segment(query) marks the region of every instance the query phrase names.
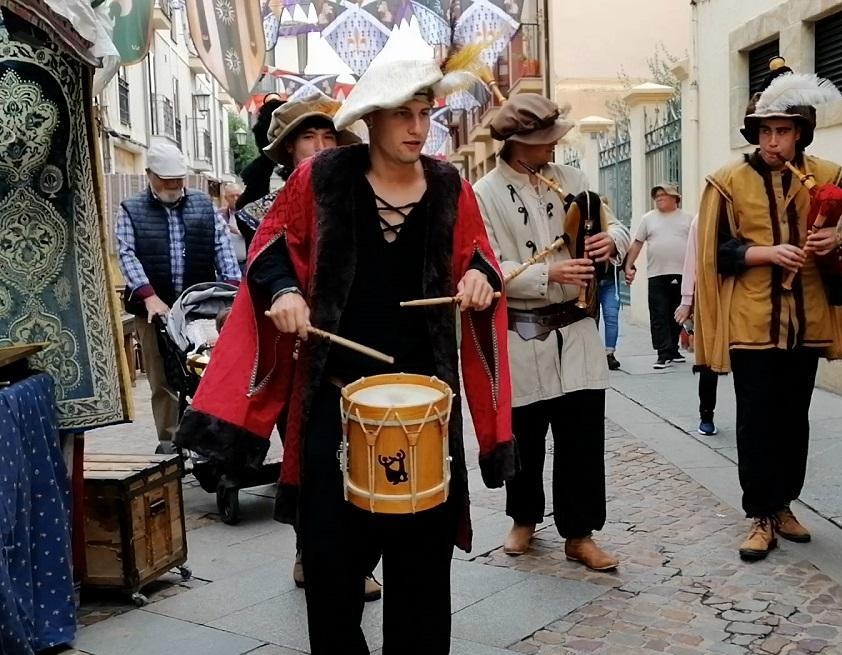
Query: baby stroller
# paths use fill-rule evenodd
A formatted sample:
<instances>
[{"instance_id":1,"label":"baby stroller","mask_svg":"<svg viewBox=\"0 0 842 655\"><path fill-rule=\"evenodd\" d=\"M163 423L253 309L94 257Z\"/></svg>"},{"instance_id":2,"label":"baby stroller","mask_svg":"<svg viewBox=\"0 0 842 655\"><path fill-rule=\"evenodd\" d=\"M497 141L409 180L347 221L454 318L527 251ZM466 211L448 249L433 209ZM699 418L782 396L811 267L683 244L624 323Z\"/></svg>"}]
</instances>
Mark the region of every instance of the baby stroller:
<instances>
[{"instance_id":1,"label":"baby stroller","mask_svg":"<svg viewBox=\"0 0 842 655\"><path fill-rule=\"evenodd\" d=\"M178 397L180 419L196 391L218 336L216 319L220 312L232 307L237 287L221 282L195 284L183 292L170 310L165 320L155 317L159 347L164 363L165 373L169 384ZM277 482L280 471L280 462L265 463L258 469L243 470L220 461L214 461L192 452L180 451L182 458L192 463L192 474L207 493L216 493L217 506L224 523L232 525L239 521L239 490Z\"/></svg>"}]
</instances>

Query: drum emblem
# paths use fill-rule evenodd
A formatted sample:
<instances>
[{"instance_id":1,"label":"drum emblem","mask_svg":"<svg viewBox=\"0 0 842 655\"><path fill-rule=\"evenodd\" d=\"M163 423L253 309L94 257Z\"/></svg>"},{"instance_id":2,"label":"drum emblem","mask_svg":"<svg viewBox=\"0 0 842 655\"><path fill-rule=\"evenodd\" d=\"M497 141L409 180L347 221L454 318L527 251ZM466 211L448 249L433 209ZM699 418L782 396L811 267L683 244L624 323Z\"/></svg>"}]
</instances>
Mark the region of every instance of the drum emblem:
<instances>
[{"instance_id":1,"label":"drum emblem","mask_svg":"<svg viewBox=\"0 0 842 655\"><path fill-rule=\"evenodd\" d=\"M387 481L394 485L407 482L409 477L407 473L404 461L407 454L402 449L397 452L395 456L385 456L381 455L377 458L382 467L383 466Z\"/></svg>"}]
</instances>

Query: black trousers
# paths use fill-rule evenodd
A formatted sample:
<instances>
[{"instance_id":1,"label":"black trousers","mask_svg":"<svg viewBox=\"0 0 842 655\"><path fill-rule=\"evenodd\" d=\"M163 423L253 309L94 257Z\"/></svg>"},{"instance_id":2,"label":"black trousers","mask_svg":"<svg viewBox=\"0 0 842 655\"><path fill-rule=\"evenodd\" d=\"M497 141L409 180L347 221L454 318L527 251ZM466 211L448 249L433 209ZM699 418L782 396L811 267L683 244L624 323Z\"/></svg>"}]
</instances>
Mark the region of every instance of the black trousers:
<instances>
[{"instance_id":1,"label":"black trousers","mask_svg":"<svg viewBox=\"0 0 842 655\"><path fill-rule=\"evenodd\" d=\"M341 474L337 457L341 436L338 388L326 383L319 391L312 406L304 449L304 464L300 513L302 551L306 582L305 588L311 651L312 655L367 655L369 651L360 625L363 611L364 578L372 569L382 549L384 586L383 604L383 655L445 655L450 650L450 569L455 533L455 523L449 503L414 515L373 515L344 501Z\"/></svg>"},{"instance_id":2,"label":"black trousers","mask_svg":"<svg viewBox=\"0 0 842 655\"><path fill-rule=\"evenodd\" d=\"M657 351L659 358L668 359L678 354L679 337L683 327L674 320L674 313L681 303L681 275L663 275L648 278L648 297L650 320L650 328L653 348Z\"/></svg>"},{"instance_id":3,"label":"black trousers","mask_svg":"<svg viewBox=\"0 0 842 655\"><path fill-rule=\"evenodd\" d=\"M554 520L561 535L566 538L584 537L603 527L606 517L605 473L604 466L604 420L605 390L583 390L552 399L513 409L513 432L517 441L522 468L506 486L507 493L506 512L515 522L522 524L537 524L543 521L545 506L543 475L546 448L545 441L548 427L552 427L554 445L552 490Z\"/></svg>"},{"instance_id":4,"label":"black trousers","mask_svg":"<svg viewBox=\"0 0 842 655\"><path fill-rule=\"evenodd\" d=\"M751 350L731 350L731 361L737 404L737 437L739 478L743 493L743 507L748 517L760 517L769 516L800 495L806 475L809 435L808 413L814 387L819 355L817 351Z\"/></svg>"},{"instance_id":5,"label":"black trousers","mask_svg":"<svg viewBox=\"0 0 842 655\"><path fill-rule=\"evenodd\" d=\"M699 412L701 420L713 420L714 412L716 404L716 398L719 375L707 369L702 369L699 373L698 391L699 399Z\"/></svg>"}]
</instances>

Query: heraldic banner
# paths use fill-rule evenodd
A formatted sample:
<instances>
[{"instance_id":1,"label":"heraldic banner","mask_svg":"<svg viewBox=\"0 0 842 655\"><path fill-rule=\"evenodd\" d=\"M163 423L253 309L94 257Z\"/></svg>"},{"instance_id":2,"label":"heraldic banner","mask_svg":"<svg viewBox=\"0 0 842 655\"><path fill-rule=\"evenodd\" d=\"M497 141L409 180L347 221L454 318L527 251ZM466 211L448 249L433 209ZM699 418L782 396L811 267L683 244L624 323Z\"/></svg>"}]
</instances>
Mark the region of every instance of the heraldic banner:
<instances>
[{"instance_id":1,"label":"heraldic banner","mask_svg":"<svg viewBox=\"0 0 842 655\"><path fill-rule=\"evenodd\" d=\"M97 211L95 176L92 169L91 70L37 28L31 27L19 41L8 24L0 27L0 207L0 345L45 342L49 347L31 359L34 366L51 374L55 381L61 429L79 431L124 421L128 418L124 363L118 353L119 331L114 318L115 297L105 265L103 224Z\"/></svg>"}]
</instances>

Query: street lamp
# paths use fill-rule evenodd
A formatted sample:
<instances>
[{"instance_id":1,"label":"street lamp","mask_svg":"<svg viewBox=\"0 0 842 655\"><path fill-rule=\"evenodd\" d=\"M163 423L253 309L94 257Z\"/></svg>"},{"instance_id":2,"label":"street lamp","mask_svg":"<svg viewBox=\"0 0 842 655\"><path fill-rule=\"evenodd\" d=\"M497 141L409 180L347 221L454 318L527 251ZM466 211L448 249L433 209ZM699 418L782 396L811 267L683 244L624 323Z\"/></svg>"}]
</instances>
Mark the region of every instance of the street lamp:
<instances>
[{"instance_id":1,"label":"street lamp","mask_svg":"<svg viewBox=\"0 0 842 655\"><path fill-rule=\"evenodd\" d=\"M203 114L207 114L210 110L210 94L206 93L196 93L193 95L196 111Z\"/></svg>"},{"instance_id":2,"label":"street lamp","mask_svg":"<svg viewBox=\"0 0 842 655\"><path fill-rule=\"evenodd\" d=\"M248 133L241 125L234 132L235 143L239 147L245 146L246 144Z\"/></svg>"}]
</instances>

